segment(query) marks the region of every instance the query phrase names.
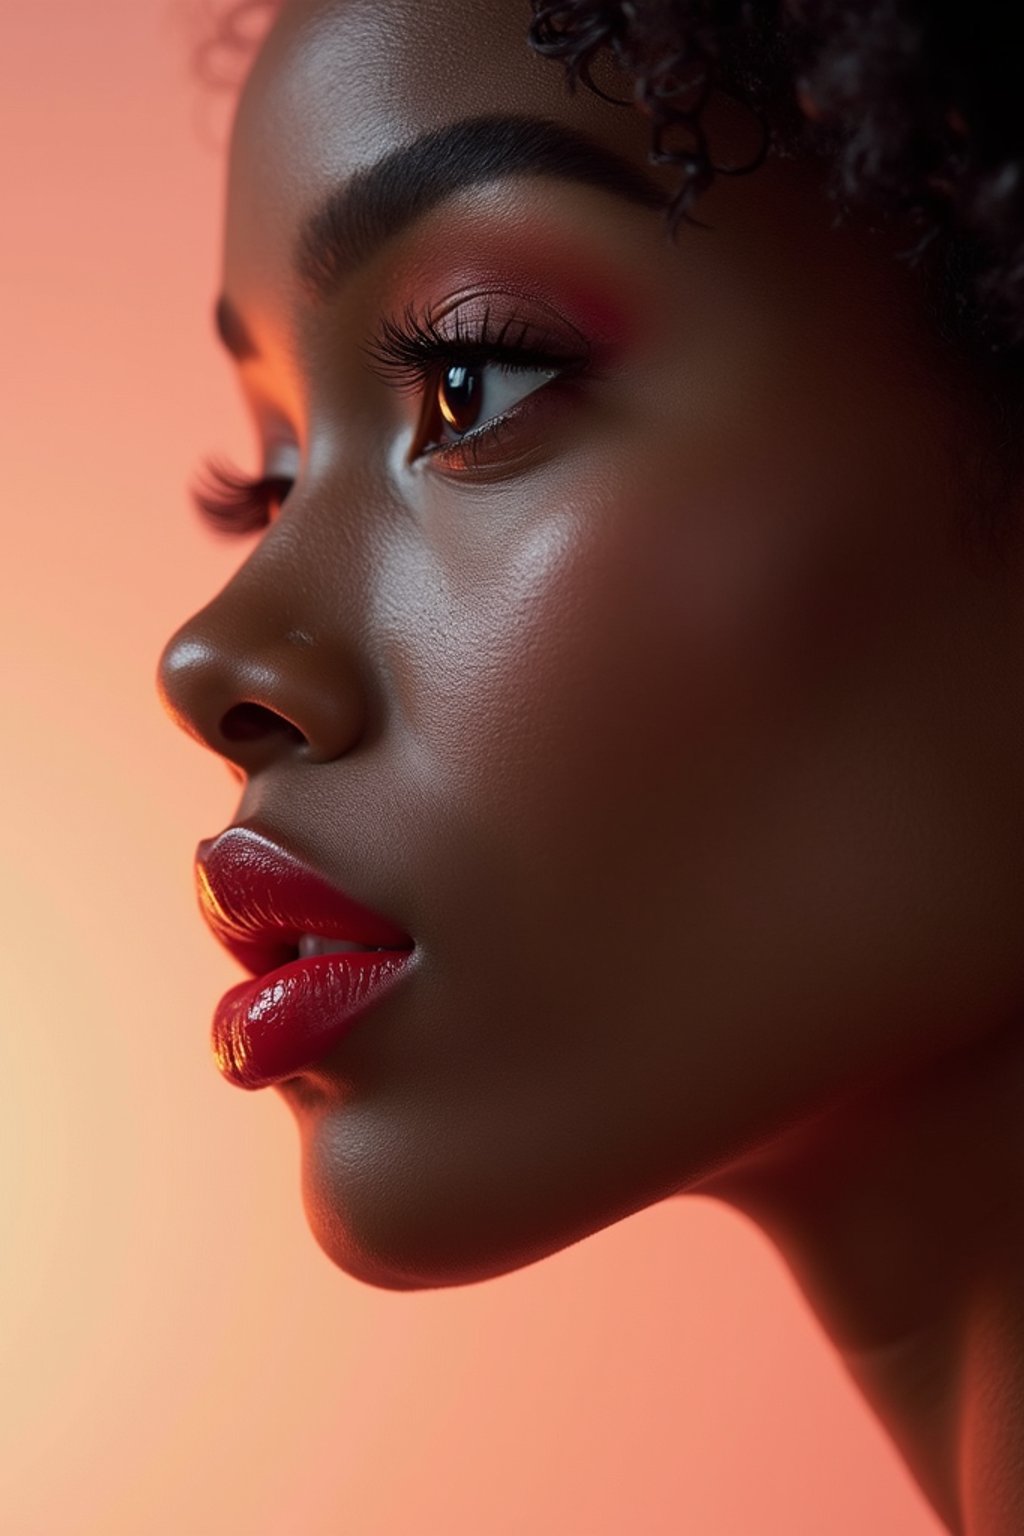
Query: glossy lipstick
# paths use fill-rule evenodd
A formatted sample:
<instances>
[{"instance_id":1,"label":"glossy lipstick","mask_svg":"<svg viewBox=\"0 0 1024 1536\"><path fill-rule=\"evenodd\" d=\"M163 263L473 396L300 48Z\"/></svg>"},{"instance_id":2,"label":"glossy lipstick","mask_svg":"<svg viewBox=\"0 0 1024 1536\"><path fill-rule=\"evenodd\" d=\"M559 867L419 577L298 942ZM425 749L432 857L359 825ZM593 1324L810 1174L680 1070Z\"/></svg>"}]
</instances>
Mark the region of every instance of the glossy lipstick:
<instances>
[{"instance_id":1,"label":"glossy lipstick","mask_svg":"<svg viewBox=\"0 0 1024 1536\"><path fill-rule=\"evenodd\" d=\"M397 980L408 967L415 949L412 939L389 920L335 888L294 855L253 828L239 824L198 845L194 864L201 914L219 941L250 973L251 978L228 990L216 1006L211 1043L219 1069L236 1086L251 1089L268 1086L309 1067L340 1039ZM305 935L364 946L350 951L299 955L299 940Z\"/></svg>"}]
</instances>

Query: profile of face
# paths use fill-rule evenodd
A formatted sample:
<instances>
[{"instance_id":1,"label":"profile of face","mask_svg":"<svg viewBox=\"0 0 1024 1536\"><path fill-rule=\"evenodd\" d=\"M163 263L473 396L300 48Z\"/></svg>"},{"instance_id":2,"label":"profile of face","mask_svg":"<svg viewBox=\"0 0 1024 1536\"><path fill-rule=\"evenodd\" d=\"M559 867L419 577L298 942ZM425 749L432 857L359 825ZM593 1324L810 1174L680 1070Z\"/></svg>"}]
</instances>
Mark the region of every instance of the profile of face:
<instances>
[{"instance_id":1,"label":"profile of face","mask_svg":"<svg viewBox=\"0 0 1024 1536\"><path fill-rule=\"evenodd\" d=\"M304 1203L317 1241L340 1268L368 1284L397 1289L471 1283L540 1259L674 1193L725 1190L731 1173L857 1093L992 1030L1024 991L1021 754L1023 610L1019 569L977 561L957 531L985 432L932 339L914 277L866 227L834 224L814 165L772 156L752 174L718 178L671 240L661 206L678 174L648 161L649 125L640 111L567 86L562 68L529 49L526 0L287 0L247 79L232 133L221 315L277 495L231 580L171 638L160 660L160 691L176 721L229 763L243 785L237 821L258 829L414 939L414 963L320 1059L277 1084L302 1133ZM748 160L758 135L747 113L723 98L711 117L718 163Z\"/></svg>"}]
</instances>

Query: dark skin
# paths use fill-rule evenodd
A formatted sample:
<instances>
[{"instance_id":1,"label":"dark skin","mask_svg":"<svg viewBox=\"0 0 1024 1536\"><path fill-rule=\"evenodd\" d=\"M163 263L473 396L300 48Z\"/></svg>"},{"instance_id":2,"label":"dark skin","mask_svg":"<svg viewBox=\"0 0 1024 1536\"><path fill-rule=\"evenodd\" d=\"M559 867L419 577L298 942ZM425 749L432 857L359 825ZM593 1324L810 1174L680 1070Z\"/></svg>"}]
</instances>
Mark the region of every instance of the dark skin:
<instances>
[{"instance_id":1,"label":"dark skin","mask_svg":"<svg viewBox=\"0 0 1024 1536\"><path fill-rule=\"evenodd\" d=\"M415 937L420 968L312 1070L279 1085L301 1128L305 1209L318 1242L351 1277L394 1290L468 1284L534 1262L658 1200L695 1190L734 1203L776 1241L837 1349L951 1532L1004 1536L1024 1528L1024 1204L1024 1033L1024 570L1017 539L998 560L984 560L957 533L985 458L990 422L934 339L915 281L883 239L852 223L834 230L816 166L771 158L751 176L720 179L694 210L714 231L683 230L673 246L657 209L563 176L506 174L461 187L392 237L328 296L316 299L292 269L301 221L333 187L426 131L492 112L540 115L585 133L669 193L673 172L648 166L642 114L566 88L561 70L526 48L529 8L494 0L290 0L249 76L233 131L223 289L252 346L239 374L262 439L265 468L294 486L227 585L170 640L160 661L160 691L177 722L227 761L243 786L239 811ZM469 464L423 391L402 393L368 367L362 343L407 305L471 332L484 309L540 327L568 353L584 338L589 366L572 378L484 369L484 417L508 412L502 439ZM711 117L721 160L750 157L750 120L723 101ZM240 702L251 704L246 735L223 725ZM435 438L451 446L447 460L419 452Z\"/></svg>"}]
</instances>

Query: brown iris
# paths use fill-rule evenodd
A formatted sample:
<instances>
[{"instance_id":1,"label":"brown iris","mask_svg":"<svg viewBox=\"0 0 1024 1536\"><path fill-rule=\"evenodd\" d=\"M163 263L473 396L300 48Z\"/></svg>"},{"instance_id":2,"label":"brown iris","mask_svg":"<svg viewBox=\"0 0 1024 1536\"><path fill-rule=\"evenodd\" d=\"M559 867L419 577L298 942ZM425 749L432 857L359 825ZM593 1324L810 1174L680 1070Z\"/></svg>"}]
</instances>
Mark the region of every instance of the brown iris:
<instances>
[{"instance_id":1,"label":"brown iris","mask_svg":"<svg viewBox=\"0 0 1024 1536\"><path fill-rule=\"evenodd\" d=\"M449 366L441 377L438 388L438 402L443 418L455 431L463 433L471 429L479 414L481 395L480 371L462 364Z\"/></svg>"}]
</instances>

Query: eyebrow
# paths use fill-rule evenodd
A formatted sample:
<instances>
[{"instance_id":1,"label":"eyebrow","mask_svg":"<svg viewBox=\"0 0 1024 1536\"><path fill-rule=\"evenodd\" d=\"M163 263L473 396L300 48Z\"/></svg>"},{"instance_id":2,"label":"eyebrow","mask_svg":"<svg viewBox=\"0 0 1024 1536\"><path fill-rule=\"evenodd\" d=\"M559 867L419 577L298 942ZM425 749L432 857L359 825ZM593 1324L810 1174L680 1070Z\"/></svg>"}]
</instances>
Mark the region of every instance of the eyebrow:
<instances>
[{"instance_id":1,"label":"eyebrow","mask_svg":"<svg viewBox=\"0 0 1024 1536\"><path fill-rule=\"evenodd\" d=\"M356 172L328 194L305 219L294 248L294 269L302 287L315 302L326 302L340 285L389 241L434 207L468 186L511 175L551 177L590 185L648 209L666 209L670 197L649 175L587 134L549 118L517 115L484 115L460 120L423 134ZM225 346L239 361L257 353L241 317L224 295L215 306L215 328Z\"/></svg>"}]
</instances>

